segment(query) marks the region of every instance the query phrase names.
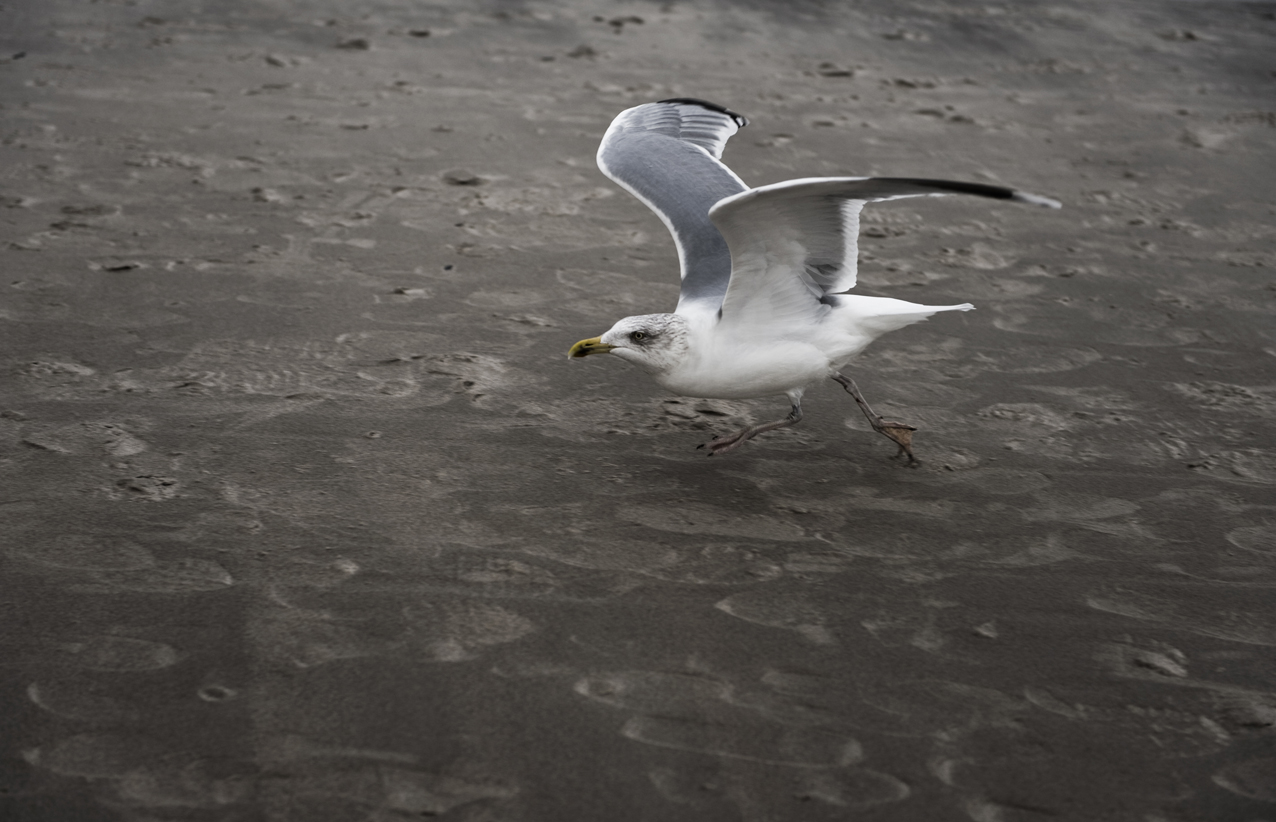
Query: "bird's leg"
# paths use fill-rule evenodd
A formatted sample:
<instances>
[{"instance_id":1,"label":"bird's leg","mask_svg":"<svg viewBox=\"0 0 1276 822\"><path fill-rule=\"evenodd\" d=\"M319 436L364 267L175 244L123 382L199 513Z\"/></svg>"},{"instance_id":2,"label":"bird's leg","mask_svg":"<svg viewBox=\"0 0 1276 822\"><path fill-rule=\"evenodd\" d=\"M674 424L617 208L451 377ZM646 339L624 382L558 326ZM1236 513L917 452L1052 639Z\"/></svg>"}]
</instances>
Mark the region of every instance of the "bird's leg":
<instances>
[{"instance_id":1,"label":"bird's leg","mask_svg":"<svg viewBox=\"0 0 1276 822\"><path fill-rule=\"evenodd\" d=\"M799 399L794 399L790 413L781 419L748 428L727 436L719 437L696 447L709 449L709 457L734 450L756 435L764 432L794 425L801 420L803 416Z\"/></svg>"},{"instance_id":2,"label":"bird's leg","mask_svg":"<svg viewBox=\"0 0 1276 822\"><path fill-rule=\"evenodd\" d=\"M898 422L887 421L872 410L860 393L854 381L838 373L834 373L831 378L839 383L850 394L866 417L874 431L890 439L900 447L896 457L902 454L907 455L910 465L919 464L911 449L912 433L917 430L915 427Z\"/></svg>"}]
</instances>

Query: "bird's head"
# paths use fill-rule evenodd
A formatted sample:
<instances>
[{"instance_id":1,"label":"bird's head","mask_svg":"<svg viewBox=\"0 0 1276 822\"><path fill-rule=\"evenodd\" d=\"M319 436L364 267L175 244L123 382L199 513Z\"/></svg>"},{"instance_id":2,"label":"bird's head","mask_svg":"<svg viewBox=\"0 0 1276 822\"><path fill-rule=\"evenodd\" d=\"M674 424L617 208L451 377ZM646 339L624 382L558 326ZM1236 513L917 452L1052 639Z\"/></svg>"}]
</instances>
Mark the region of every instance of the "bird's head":
<instances>
[{"instance_id":1,"label":"bird's head","mask_svg":"<svg viewBox=\"0 0 1276 822\"><path fill-rule=\"evenodd\" d=\"M663 373L675 367L688 347L689 325L684 317L676 314L655 314L628 317L619 321L601 336L579 341L569 350L569 357L578 358L600 353L611 353L652 373Z\"/></svg>"}]
</instances>

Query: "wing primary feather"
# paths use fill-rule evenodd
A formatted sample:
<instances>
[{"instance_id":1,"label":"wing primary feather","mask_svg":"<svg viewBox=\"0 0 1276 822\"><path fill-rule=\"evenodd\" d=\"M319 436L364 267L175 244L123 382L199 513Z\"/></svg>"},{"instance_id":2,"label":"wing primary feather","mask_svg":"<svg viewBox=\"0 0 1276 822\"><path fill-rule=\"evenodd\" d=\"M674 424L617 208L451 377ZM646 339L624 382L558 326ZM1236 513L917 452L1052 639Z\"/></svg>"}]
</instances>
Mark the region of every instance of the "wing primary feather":
<instances>
[{"instance_id":1,"label":"wing primary feather","mask_svg":"<svg viewBox=\"0 0 1276 822\"><path fill-rule=\"evenodd\" d=\"M618 114L601 141L596 161L602 172L654 211L670 231L679 254L682 282L677 311L716 310L726 292L731 270L730 252L717 227L709 220L709 210L715 203L747 190L746 184L719 159L727 141L747 121L743 116L715 104L692 98L677 98L640 105Z\"/></svg>"},{"instance_id":2,"label":"wing primary feather","mask_svg":"<svg viewBox=\"0 0 1276 822\"><path fill-rule=\"evenodd\" d=\"M889 184L895 183L903 185L935 190L930 193L948 193L963 194L1015 201L1057 209L1061 207L1061 203L1052 199L1004 187L970 182L915 178L867 178L867 181Z\"/></svg>"},{"instance_id":3,"label":"wing primary feather","mask_svg":"<svg viewBox=\"0 0 1276 822\"><path fill-rule=\"evenodd\" d=\"M696 105L706 109L728 115L741 129L750 123L745 116L720 105L697 98L682 97L680 98L671 98L659 101L660 104L683 104Z\"/></svg>"},{"instance_id":4,"label":"wing primary feather","mask_svg":"<svg viewBox=\"0 0 1276 822\"><path fill-rule=\"evenodd\" d=\"M728 319L733 312L758 310L757 303L770 300L798 307L806 299L807 312L817 312L831 302L824 297L848 291L856 284L859 213L865 203L902 198L964 194L1059 208L1058 201L1008 188L970 182L913 178L864 178L844 177L799 179L753 188L717 202L710 210L710 217L730 247L734 270L722 306Z\"/></svg>"}]
</instances>

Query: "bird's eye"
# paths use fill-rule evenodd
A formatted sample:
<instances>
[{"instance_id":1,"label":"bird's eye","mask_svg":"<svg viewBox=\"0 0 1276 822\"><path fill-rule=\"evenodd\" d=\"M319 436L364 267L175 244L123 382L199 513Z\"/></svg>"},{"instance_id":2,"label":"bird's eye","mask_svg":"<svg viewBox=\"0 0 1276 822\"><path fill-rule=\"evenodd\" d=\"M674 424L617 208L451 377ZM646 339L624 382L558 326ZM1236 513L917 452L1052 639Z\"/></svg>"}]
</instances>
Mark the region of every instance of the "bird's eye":
<instances>
[{"instance_id":1,"label":"bird's eye","mask_svg":"<svg viewBox=\"0 0 1276 822\"><path fill-rule=\"evenodd\" d=\"M647 336L646 332L642 331L635 331L631 333L630 338L634 341L640 341L645 340Z\"/></svg>"}]
</instances>

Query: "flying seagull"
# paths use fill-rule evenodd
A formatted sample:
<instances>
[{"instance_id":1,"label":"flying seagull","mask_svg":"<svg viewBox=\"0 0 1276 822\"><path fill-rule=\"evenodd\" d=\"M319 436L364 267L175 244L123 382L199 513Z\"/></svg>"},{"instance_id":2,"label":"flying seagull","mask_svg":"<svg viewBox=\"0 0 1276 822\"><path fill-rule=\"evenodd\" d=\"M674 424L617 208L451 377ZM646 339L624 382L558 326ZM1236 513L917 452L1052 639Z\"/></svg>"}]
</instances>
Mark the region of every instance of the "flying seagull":
<instances>
[{"instance_id":1,"label":"flying seagull","mask_svg":"<svg viewBox=\"0 0 1276 822\"><path fill-rule=\"evenodd\" d=\"M703 443L710 456L732 451L760 433L793 425L802 419L801 398L812 382L830 377L850 393L875 430L894 441L912 465L916 462L911 446L912 426L884 420L867 405L854 382L839 371L877 337L945 311L967 311L972 304L933 306L846 293L856 284L859 214L865 203L909 197L967 194L1058 208L1055 200L1010 189L974 183L924 179L843 177L802 178L751 189L720 160L726 141L749 121L723 106L692 98L675 98L633 107L617 115L604 135L596 158L601 171L652 209L668 227L676 244L681 268L681 294L674 312L626 317L601 336L578 341L568 352L573 359L606 352L645 369L660 386L679 395L736 400L784 394L792 404L788 416Z\"/></svg>"}]
</instances>

